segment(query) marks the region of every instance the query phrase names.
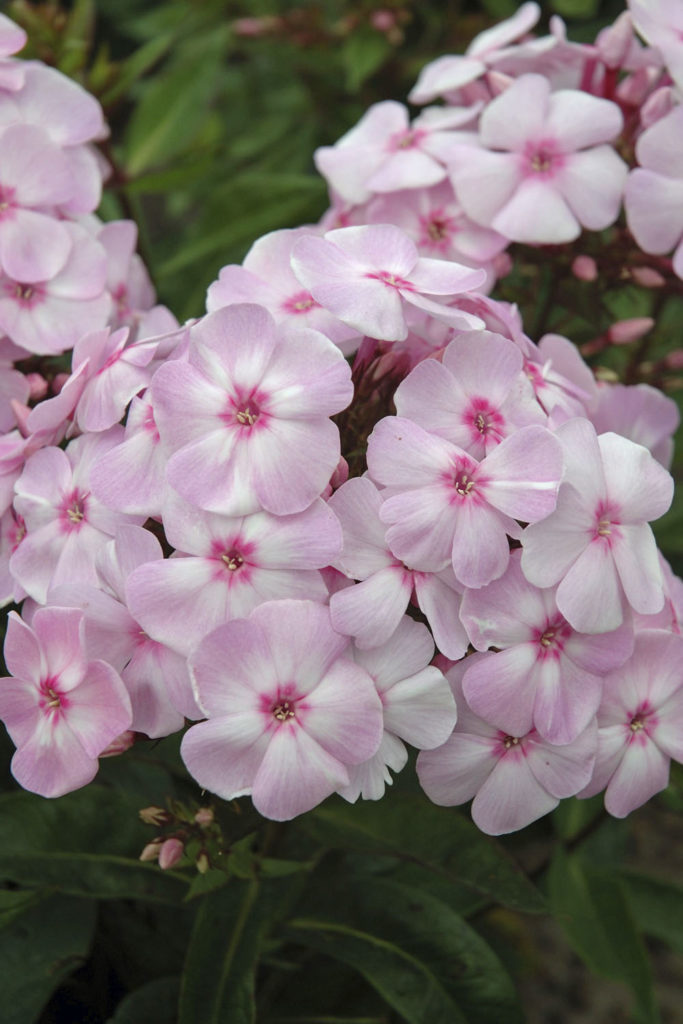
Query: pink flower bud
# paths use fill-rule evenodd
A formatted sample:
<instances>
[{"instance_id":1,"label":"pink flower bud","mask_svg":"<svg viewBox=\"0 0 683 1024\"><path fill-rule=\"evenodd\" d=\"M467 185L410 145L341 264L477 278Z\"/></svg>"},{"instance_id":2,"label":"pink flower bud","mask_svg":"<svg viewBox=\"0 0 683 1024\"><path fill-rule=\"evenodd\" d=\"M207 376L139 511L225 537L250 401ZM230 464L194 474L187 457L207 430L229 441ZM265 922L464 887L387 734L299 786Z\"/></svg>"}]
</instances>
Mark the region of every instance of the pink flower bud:
<instances>
[{"instance_id":1,"label":"pink flower bud","mask_svg":"<svg viewBox=\"0 0 683 1024\"><path fill-rule=\"evenodd\" d=\"M636 267L631 269L631 275L634 281L643 287L650 288L659 288L665 285L666 280L656 269L646 266Z\"/></svg>"},{"instance_id":2,"label":"pink flower bud","mask_svg":"<svg viewBox=\"0 0 683 1024\"><path fill-rule=\"evenodd\" d=\"M632 21L629 12L625 11L616 20L613 25L609 26L601 31L596 38L596 44L599 54L606 65L611 68L618 68L624 63L633 44L634 38Z\"/></svg>"},{"instance_id":3,"label":"pink flower bud","mask_svg":"<svg viewBox=\"0 0 683 1024\"><path fill-rule=\"evenodd\" d=\"M512 258L508 252L504 251L497 254L493 259L492 264L494 272L497 278L501 279L508 275L512 269L513 265Z\"/></svg>"},{"instance_id":4,"label":"pink flower bud","mask_svg":"<svg viewBox=\"0 0 683 1024\"><path fill-rule=\"evenodd\" d=\"M503 72L492 70L487 73L486 80L491 92L492 97L496 97L506 91L513 82L513 78Z\"/></svg>"},{"instance_id":5,"label":"pink flower bud","mask_svg":"<svg viewBox=\"0 0 683 1024\"><path fill-rule=\"evenodd\" d=\"M194 817L194 822L202 827L206 827L213 823L214 819L214 813L212 809L207 807L199 808Z\"/></svg>"},{"instance_id":6,"label":"pink flower bud","mask_svg":"<svg viewBox=\"0 0 683 1024\"><path fill-rule=\"evenodd\" d=\"M644 103L641 110L641 123L644 128L648 128L665 116L677 105L672 87L665 86L658 89L650 95Z\"/></svg>"},{"instance_id":7,"label":"pink flower bud","mask_svg":"<svg viewBox=\"0 0 683 1024\"><path fill-rule=\"evenodd\" d=\"M31 408L15 399L10 399L10 405L17 425L20 432L23 437L29 437L32 432L28 427L27 420L31 412Z\"/></svg>"},{"instance_id":8,"label":"pink flower bud","mask_svg":"<svg viewBox=\"0 0 683 1024\"><path fill-rule=\"evenodd\" d=\"M100 757L108 757L117 756L123 753L132 747L136 739L136 733L130 730L126 730L118 736L101 752Z\"/></svg>"},{"instance_id":9,"label":"pink flower bud","mask_svg":"<svg viewBox=\"0 0 683 1024\"><path fill-rule=\"evenodd\" d=\"M638 70L620 81L616 89L616 98L622 103L637 107L645 101L660 73L660 69L655 67L638 68Z\"/></svg>"},{"instance_id":10,"label":"pink flower bud","mask_svg":"<svg viewBox=\"0 0 683 1024\"><path fill-rule=\"evenodd\" d=\"M160 849L162 845L162 840L155 840L144 847L138 859L143 862L148 862L156 860L158 858Z\"/></svg>"},{"instance_id":11,"label":"pink flower bud","mask_svg":"<svg viewBox=\"0 0 683 1024\"><path fill-rule=\"evenodd\" d=\"M54 395L58 395L61 391L64 385L69 378L69 375L65 373L59 373L53 378L52 385L52 391Z\"/></svg>"},{"instance_id":12,"label":"pink flower bud","mask_svg":"<svg viewBox=\"0 0 683 1024\"><path fill-rule=\"evenodd\" d=\"M591 257L587 255L578 255L574 260L571 267L573 275L580 280L587 282L591 282L596 280L598 276L598 268L595 260Z\"/></svg>"},{"instance_id":13,"label":"pink flower bud","mask_svg":"<svg viewBox=\"0 0 683 1024\"><path fill-rule=\"evenodd\" d=\"M373 12L370 17L370 23L375 29L381 32L387 32L394 28L396 24L396 17L395 12L387 9L380 9Z\"/></svg>"},{"instance_id":14,"label":"pink flower bud","mask_svg":"<svg viewBox=\"0 0 683 1024\"><path fill-rule=\"evenodd\" d=\"M184 845L179 839L172 837L164 841L159 851L158 858L159 865L163 870L167 870L173 867L179 862L183 855L184 851Z\"/></svg>"},{"instance_id":15,"label":"pink flower bud","mask_svg":"<svg viewBox=\"0 0 683 1024\"><path fill-rule=\"evenodd\" d=\"M607 338L613 344L627 344L641 338L651 330L655 322L651 317L639 317L617 321L607 330Z\"/></svg>"},{"instance_id":16,"label":"pink flower bud","mask_svg":"<svg viewBox=\"0 0 683 1024\"><path fill-rule=\"evenodd\" d=\"M42 375L35 372L27 374L26 378L29 384L30 389L29 394L30 399L34 401L39 401L44 398L48 390L48 383Z\"/></svg>"},{"instance_id":17,"label":"pink flower bud","mask_svg":"<svg viewBox=\"0 0 683 1024\"><path fill-rule=\"evenodd\" d=\"M680 370L683 369L683 349L677 349L670 353L665 358L664 363L668 369Z\"/></svg>"}]
</instances>

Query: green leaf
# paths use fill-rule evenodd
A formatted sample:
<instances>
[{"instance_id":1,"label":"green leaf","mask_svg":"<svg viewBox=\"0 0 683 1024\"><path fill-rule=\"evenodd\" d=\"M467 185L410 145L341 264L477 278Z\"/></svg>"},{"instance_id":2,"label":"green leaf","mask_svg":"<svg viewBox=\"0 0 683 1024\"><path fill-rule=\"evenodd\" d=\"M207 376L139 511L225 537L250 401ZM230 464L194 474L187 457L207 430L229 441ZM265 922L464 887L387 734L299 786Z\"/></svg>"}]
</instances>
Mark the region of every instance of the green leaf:
<instances>
[{"instance_id":1,"label":"green leaf","mask_svg":"<svg viewBox=\"0 0 683 1024\"><path fill-rule=\"evenodd\" d=\"M629 905L625 884L613 872L593 869L583 863L578 855L569 856L560 847L554 855L548 874L549 897L553 913L563 928L571 945L594 973L626 983L633 992L641 1018L649 1024L657 1024L659 1017L655 1003L650 966L645 948Z\"/></svg>"},{"instance_id":2,"label":"green leaf","mask_svg":"<svg viewBox=\"0 0 683 1024\"><path fill-rule=\"evenodd\" d=\"M600 4L600 0L553 0L552 6L555 12L564 17L577 18L589 18L593 17L597 14Z\"/></svg>"},{"instance_id":3,"label":"green leaf","mask_svg":"<svg viewBox=\"0 0 683 1024\"><path fill-rule=\"evenodd\" d=\"M592 824L603 811L603 795L600 794L590 799L583 799L571 798L562 800L551 816L553 825L558 836L565 841L573 840Z\"/></svg>"},{"instance_id":4,"label":"green leaf","mask_svg":"<svg viewBox=\"0 0 683 1024\"><path fill-rule=\"evenodd\" d=\"M88 953L95 924L96 908L93 902L53 895L26 909L11 921L11 926L4 920L0 932L0 990L2 994L2 1024L31 1024L39 1015L41 1010L60 983L82 964Z\"/></svg>"},{"instance_id":5,"label":"green leaf","mask_svg":"<svg viewBox=\"0 0 683 1024\"><path fill-rule=\"evenodd\" d=\"M273 924L286 910L298 895L299 887L294 883L243 881L233 879L227 887L204 897L199 907L188 949L180 990L178 1024L252 1024L255 1019L255 974L265 938Z\"/></svg>"},{"instance_id":6,"label":"green leaf","mask_svg":"<svg viewBox=\"0 0 683 1024\"><path fill-rule=\"evenodd\" d=\"M166 32L156 36L141 46L119 66L118 75L115 82L100 98L102 104L105 108L129 92L132 85L156 64L170 49L176 39L176 34L172 32Z\"/></svg>"},{"instance_id":7,"label":"green leaf","mask_svg":"<svg viewBox=\"0 0 683 1024\"><path fill-rule=\"evenodd\" d=\"M34 888L50 887L67 894L103 898L132 898L175 903L181 901L187 888L186 878L174 872L163 872L155 865L142 863L136 858L148 838L145 829L137 819L137 803L117 792L93 785L52 802L22 791L0 795L0 878Z\"/></svg>"},{"instance_id":8,"label":"green leaf","mask_svg":"<svg viewBox=\"0 0 683 1024\"><path fill-rule=\"evenodd\" d=\"M216 29L210 34L206 34L193 41L192 49L179 50L172 65L148 83L143 98L135 110L129 124L125 144L125 167L131 178L152 167L158 167L181 152L188 151L209 113L209 103L218 86L220 65L226 38L225 30Z\"/></svg>"},{"instance_id":9,"label":"green leaf","mask_svg":"<svg viewBox=\"0 0 683 1024\"><path fill-rule=\"evenodd\" d=\"M177 1004L179 985L179 980L175 975L156 979L133 991L120 1002L113 1017L109 1018L107 1024L143 1024L175 1024L177 1015Z\"/></svg>"},{"instance_id":10,"label":"green leaf","mask_svg":"<svg viewBox=\"0 0 683 1024\"><path fill-rule=\"evenodd\" d=\"M678 952L683 954L683 887L624 869L621 873L625 883L632 912L642 931L667 943Z\"/></svg>"},{"instance_id":11,"label":"green leaf","mask_svg":"<svg viewBox=\"0 0 683 1024\"><path fill-rule=\"evenodd\" d=\"M346 88L353 93L357 92L365 81L380 68L392 51L392 46L383 34L369 27L362 26L349 35L343 46L342 53L342 58L346 73Z\"/></svg>"},{"instance_id":12,"label":"green leaf","mask_svg":"<svg viewBox=\"0 0 683 1024\"><path fill-rule=\"evenodd\" d=\"M207 872L203 873L197 872L190 885L185 898L186 902L192 900L207 893L213 892L225 886L229 881L229 876L225 871L214 868L210 868Z\"/></svg>"},{"instance_id":13,"label":"green leaf","mask_svg":"<svg viewBox=\"0 0 683 1024\"><path fill-rule=\"evenodd\" d=\"M420 864L488 895L504 905L528 912L544 912L545 903L541 894L494 839L484 835L456 809L434 806L419 796L404 797L391 793L380 803L366 802L353 805L330 801L315 810L302 821L302 827L317 840L327 846L370 853L388 854Z\"/></svg>"},{"instance_id":14,"label":"green leaf","mask_svg":"<svg viewBox=\"0 0 683 1024\"><path fill-rule=\"evenodd\" d=\"M319 918L300 918L290 921L288 931L292 940L339 960L357 970L384 999L394 1009L410 1024L467 1024L467 1020L439 982L429 966L404 951L394 943L358 929Z\"/></svg>"},{"instance_id":15,"label":"green leaf","mask_svg":"<svg viewBox=\"0 0 683 1024\"><path fill-rule=\"evenodd\" d=\"M320 869L317 884L307 887L300 913L317 918L322 915L326 923L346 926L395 944L402 952L429 966L430 971L467 1020L476 1020L477 1024L517 1024L523 1020L513 984L497 957L480 935L442 901L419 889L374 876L354 874L346 875L336 870L333 882Z\"/></svg>"}]
</instances>

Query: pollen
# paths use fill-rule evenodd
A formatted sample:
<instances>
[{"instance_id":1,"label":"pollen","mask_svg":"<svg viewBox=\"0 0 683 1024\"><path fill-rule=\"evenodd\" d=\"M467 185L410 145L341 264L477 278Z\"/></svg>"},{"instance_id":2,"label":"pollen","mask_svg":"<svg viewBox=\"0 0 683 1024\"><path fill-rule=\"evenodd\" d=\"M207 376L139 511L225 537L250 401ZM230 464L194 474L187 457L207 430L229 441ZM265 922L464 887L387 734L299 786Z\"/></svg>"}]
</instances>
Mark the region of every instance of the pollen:
<instances>
[{"instance_id":1,"label":"pollen","mask_svg":"<svg viewBox=\"0 0 683 1024\"><path fill-rule=\"evenodd\" d=\"M76 503L71 507L67 511L67 517L71 522L75 524L81 522L84 518L84 512L80 509Z\"/></svg>"},{"instance_id":2,"label":"pollen","mask_svg":"<svg viewBox=\"0 0 683 1024\"><path fill-rule=\"evenodd\" d=\"M58 708L61 703L60 698L56 692L51 688L47 688L47 694L50 698L46 706L49 708Z\"/></svg>"},{"instance_id":3,"label":"pollen","mask_svg":"<svg viewBox=\"0 0 683 1024\"><path fill-rule=\"evenodd\" d=\"M508 735L503 738L503 744L506 750L508 750L519 745L520 741L518 737Z\"/></svg>"},{"instance_id":4,"label":"pollen","mask_svg":"<svg viewBox=\"0 0 683 1024\"><path fill-rule=\"evenodd\" d=\"M286 699L275 704L272 709L272 713L275 719L283 722L295 717L295 712L291 702Z\"/></svg>"},{"instance_id":5,"label":"pollen","mask_svg":"<svg viewBox=\"0 0 683 1024\"><path fill-rule=\"evenodd\" d=\"M555 637L555 630L549 629L544 632L540 639L540 643L542 647L548 648L551 646Z\"/></svg>"},{"instance_id":6,"label":"pollen","mask_svg":"<svg viewBox=\"0 0 683 1024\"><path fill-rule=\"evenodd\" d=\"M468 496L474 487L474 480L470 478L466 472L462 472L454 479L453 484L456 492L462 496Z\"/></svg>"},{"instance_id":7,"label":"pollen","mask_svg":"<svg viewBox=\"0 0 683 1024\"><path fill-rule=\"evenodd\" d=\"M240 424L247 426L253 426L259 417L258 411L253 411L247 406L244 410L239 410L236 414L236 418Z\"/></svg>"},{"instance_id":8,"label":"pollen","mask_svg":"<svg viewBox=\"0 0 683 1024\"><path fill-rule=\"evenodd\" d=\"M23 301L28 301L33 297L34 291L33 287L30 285L16 283L15 294L16 298Z\"/></svg>"},{"instance_id":9,"label":"pollen","mask_svg":"<svg viewBox=\"0 0 683 1024\"><path fill-rule=\"evenodd\" d=\"M633 733L639 732L644 729L644 719L636 715L630 722L630 728Z\"/></svg>"},{"instance_id":10,"label":"pollen","mask_svg":"<svg viewBox=\"0 0 683 1024\"><path fill-rule=\"evenodd\" d=\"M608 518L603 518L599 520L597 527L597 535L605 537L611 535L611 522Z\"/></svg>"},{"instance_id":11,"label":"pollen","mask_svg":"<svg viewBox=\"0 0 683 1024\"><path fill-rule=\"evenodd\" d=\"M227 552L221 555L221 559L229 570L232 572L236 571L244 564L244 559L237 552Z\"/></svg>"},{"instance_id":12,"label":"pollen","mask_svg":"<svg viewBox=\"0 0 683 1024\"><path fill-rule=\"evenodd\" d=\"M552 167L552 161L548 155L541 151L533 156L531 159L531 166L534 171L539 172L546 172Z\"/></svg>"}]
</instances>

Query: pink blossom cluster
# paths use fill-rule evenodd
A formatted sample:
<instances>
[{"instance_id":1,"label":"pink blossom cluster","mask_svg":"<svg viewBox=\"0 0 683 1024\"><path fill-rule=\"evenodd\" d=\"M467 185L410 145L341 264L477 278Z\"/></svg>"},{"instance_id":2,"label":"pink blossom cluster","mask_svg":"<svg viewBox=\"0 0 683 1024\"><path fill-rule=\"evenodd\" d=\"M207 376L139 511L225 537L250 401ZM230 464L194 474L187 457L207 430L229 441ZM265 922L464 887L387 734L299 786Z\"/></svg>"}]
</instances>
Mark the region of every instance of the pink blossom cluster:
<instances>
[{"instance_id":1,"label":"pink blossom cluster","mask_svg":"<svg viewBox=\"0 0 683 1024\"><path fill-rule=\"evenodd\" d=\"M604 793L607 811L622 818L667 785L670 759L683 761L683 587L659 554L650 524L667 512L674 485L668 470L678 415L674 402L647 385L599 384L571 341L554 333L532 341L515 307L489 296L513 242L557 246L615 223L624 201L631 232L646 254L664 254L679 244L674 214L683 148L677 139L680 37L670 5L634 3L592 46L569 43L557 18L550 37L529 37L540 11L534 2L474 41L464 57L443 57L424 70L410 96L415 103L445 99L410 122L406 108L391 101L376 105L337 145L317 151L316 164L331 186L332 206L318 225L271 233L255 242L241 266L226 266L208 289L206 316L180 327L153 302L126 223L94 228L67 199L13 205L2 226L38 217L107 251L103 309L95 323L68 314L74 332L52 349L30 347L8 329L8 375L25 356L72 350L72 370L58 388L7 398L15 423L1 440L0 598L24 605L9 616L5 653L9 676L0 681L0 714L17 748L11 768L23 787L57 797L93 779L100 757L120 752L141 736L157 738L185 729L180 753L198 785L228 800L248 794L264 816L286 821L336 792L349 801L380 798L415 747L421 786L440 805L471 803L475 824L492 835L520 829L571 797ZM35 66L12 60L7 42L11 85L0 85L15 108ZM88 181L88 148L63 158ZM76 236L66 256L87 279L94 260L75 256ZM64 272L19 282L32 293ZM630 170L621 154L634 139L638 167ZM678 249L666 272L681 274ZM0 186L7 158L0 135Z\"/></svg>"}]
</instances>

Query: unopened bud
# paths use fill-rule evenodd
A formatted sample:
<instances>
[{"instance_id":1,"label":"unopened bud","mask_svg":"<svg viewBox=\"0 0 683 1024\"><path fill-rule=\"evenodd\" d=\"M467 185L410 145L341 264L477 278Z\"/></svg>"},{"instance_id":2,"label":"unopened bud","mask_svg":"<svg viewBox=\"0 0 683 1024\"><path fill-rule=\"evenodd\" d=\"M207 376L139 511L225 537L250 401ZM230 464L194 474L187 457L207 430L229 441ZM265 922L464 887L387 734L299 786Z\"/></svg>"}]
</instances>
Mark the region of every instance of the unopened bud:
<instances>
[{"instance_id":1,"label":"unopened bud","mask_svg":"<svg viewBox=\"0 0 683 1024\"><path fill-rule=\"evenodd\" d=\"M664 362L667 369L679 370L683 370L683 349L678 349L671 352L665 357Z\"/></svg>"},{"instance_id":2,"label":"unopened bud","mask_svg":"<svg viewBox=\"0 0 683 1024\"><path fill-rule=\"evenodd\" d=\"M592 282L596 280L598 276L598 268L595 260L591 257L587 255L578 255L574 260L571 268L572 272L576 278L585 282Z\"/></svg>"},{"instance_id":3,"label":"unopened bud","mask_svg":"<svg viewBox=\"0 0 683 1024\"><path fill-rule=\"evenodd\" d=\"M204 807L197 811L194 817L194 822L202 827L206 827L212 824L214 820L214 813L212 808Z\"/></svg>"},{"instance_id":4,"label":"unopened bud","mask_svg":"<svg viewBox=\"0 0 683 1024\"><path fill-rule=\"evenodd\" d=\"M167 811L162 808L153 805L148 807L144 808L139 811L139 818L146 824L159 826L168 822L170 817Z\"/></svg>"},{"instance_id":5,"label":"unopened bud","mask_svg":"<svg viewBox=\"0 0 683 1024\"><path fill-rule=\"evenodd\" d=\"M144 847L139 857L139 861L146 862L157 860L162 844L162 840L155 840Z\"/></svg>"},{"instance_id":6,"label":"unopened bud","mask_svg":"<svg viewBox=\"0 0 683 1024\"><path fill-rule=\"evenodd\" d=\"M167 870L173 867L179 862L183 855L184 851L184 845L178 838L172 837L165 840L161 846L158 856L159 865L163 870Z\"/></svg>"},{"instance_id":7,"label":"unopened bud","mask_svg":"<svg viewBox=\"0 0 683 1024\"><path fill-rule=\"evenodd\" d=\"M653 319L649 317L639 317L617 321L607 330L607 338L613 344L626 344L640 339L651 330L655 323Z\"/></svg>"},{"instance_id":8,"label":"unopened bud","mask_svg":"<svg viewBox=\"0 0 683 1024\"><path fill-rule=\"evenodd\" d=\"M486 76L486 80L493 97L497 97L507 90L513 83L514 79L502 72L494 70L490 70Z\"/></svg>"},{"instance_id":9,"label":"unopened bud","mask_svg":"<svg viewBox=\"0 0 683 1024\"><path fill-rule=\"evenodd\" d=\"M126 730L114 739L99 755L100 758L117 756L123 753L132 747L136 739L136 733L131 730Z\"/></svg>"},{"instance_id":10,"label":"unopened bud","mask_svg":"<svg viewBox=\"0 0 683 1024\"><path fill-rule=\"evenodd\" d=\"M58 395L61 391L65 384L69 378L69 375L65 373L59 373L53 378L51 387L54 395Z\"/></svg>"},{"instance_id":11,"label":"unopened bud","mask_svg":"<svg viewBox=\"0 0 683 1024\"><path fill-rule=\"evenodd\" d=\"M385 33L391 31L396 25L396 13L387 9L380 9L373 12L370 17L370 24L377 30Z\"/></svg>"},{"instance_id":12,"label":"unopened bud","mask_svg":"<svg viewBox=\"0 0 683 1024\"><path fill-rule=\"evenodd\" d=\"M45 378L37 372L33 372L26 375L26 379L29 384L29 398L34 401L39 401L43 399L47 393L48 389L48 384Z\"/></svg>"},{"instance_id":13,"label":"unopened bud","mask_svg":"<svg viewBox=\"0 0 683 1024\"><path fill-rule=\"evenodd\" d=\"M513 268L513 261L511 256L506 250L497 254L492 261L493 270L497 278L501 279L507 276Z\"/></svg>"},{"instance_id":14,"label":"unopened bud","mask_svg":"<svg viewBox=\"0 0 683 1024\"><path fill-rule=\"evenodd\" d=\"M666 279L655 269L647 266L633 267L631 273L632 279L638 284L646 288L659 288L665 285Z\"/></svg>"},{"instance_id":15,"label":"unopened bud","mask_svg":"<svg viewBox=\"0 0 683 1024\"><path fill-rule=\"evenodd\" d=\"M672 88L668 86L664 86L654 91L643 104L641 111L641 123L644 129L650 127L671 112L677 104L674 92Z\"/></svg>"},{"instance_id":16,"label":"unopened bud","mask_svg":"<svg viewBox=\"0 0 683 1024\"><path fill-rule=\"evenodd\" d=\"M197 858L196 863L196 868L201 875L206 874L209 869L210 865L209 858L205 852L201 852Z\"/></svg>"}]
</instances>

